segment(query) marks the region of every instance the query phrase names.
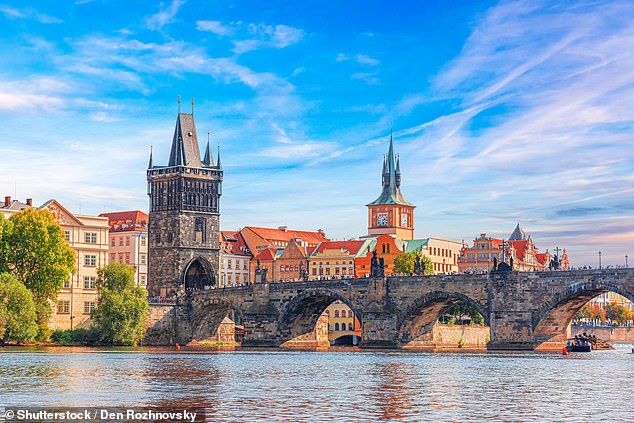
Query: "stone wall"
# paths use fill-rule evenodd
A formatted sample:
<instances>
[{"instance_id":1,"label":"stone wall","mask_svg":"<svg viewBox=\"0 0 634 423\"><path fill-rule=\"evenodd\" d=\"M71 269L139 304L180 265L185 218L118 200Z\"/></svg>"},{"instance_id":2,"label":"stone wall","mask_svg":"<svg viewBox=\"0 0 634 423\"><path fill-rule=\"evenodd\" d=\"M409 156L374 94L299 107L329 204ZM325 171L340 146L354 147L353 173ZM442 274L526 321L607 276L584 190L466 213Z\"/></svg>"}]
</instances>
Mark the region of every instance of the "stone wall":
<instances>
[{"instance_id":1,"label":"stone wall","mask_svg":"<svg viewBox=\"0 0 634 423\"><path fill-rule=\"evenodd\" d=\"M490 328L486 326L456 325L450 325L437 323L433 326L431 340L425 341L413 341L403 346L406 349L457 349L462 348L471 350L474 349L481 349L485 350L490 339Z\"/></svg>"},{"instance_id":2,"label":"stone wall","mask_svg":"<svg viewBox=\"0 0 634 423\"><path fill-rule=\"evenodd\" d=\"M297 337L282 344L281 347L291 349L304 349L317 350L328 349L330 345L328 338L328 315L322 314L318 320L313 331Z\"/></svg>"},{"instance_id":3,"label":"stone wall","mask_svg":"<svg viewBox=\"0 0 634 423\"><path fill-rule=\"evenodd\" d=\"M571 326L571 335L573 336L580 335L585 332L586 334L595 336L599 339L610 343L615 342L627 342L634 343L634 327L603 327L581 326Z\"/></svg>"},{"instance_id":4,"label":"stone wall","mask_svg":"<svg viewBox=\"0 0 634 423\"><path fill-rule=\"evenodd\" d=\"M174 324L175 306L167 304L151 304L148 311L148 318L146 326L147 331L143 341L143 345L174 345L175 341L173 336L174 332Z\"/></svg>"}]
</instances>

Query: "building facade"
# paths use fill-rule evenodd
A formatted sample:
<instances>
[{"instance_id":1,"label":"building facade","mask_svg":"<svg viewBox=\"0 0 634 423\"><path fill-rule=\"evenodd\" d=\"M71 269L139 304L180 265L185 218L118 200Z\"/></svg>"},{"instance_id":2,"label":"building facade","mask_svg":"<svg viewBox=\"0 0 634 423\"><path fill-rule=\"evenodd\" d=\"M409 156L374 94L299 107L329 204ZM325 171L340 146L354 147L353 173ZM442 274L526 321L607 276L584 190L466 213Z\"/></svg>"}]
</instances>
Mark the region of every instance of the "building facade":
<instances>
[{"instance_id":1,"label":"building facade","mask_svg":"<svg viewBox=\"0 0 634 423\"><path fill-rule=\"evenodd\" d=\"M109 263L117 262L129 264L135 267L135 281L136 285L147 288L148 239L148 215L140 210L131 211L104 213L99 216L108 218L110 243L109 250Z\"/></svg>"},{"instance_id":2,"label":"building facade","mask_svg":"<svg viewBox=\"0 0 634 423\"><path fill-rule=\"evenodd\" d=\"M222 192L223 172L219 153L216 164L212 160L209 142L203 159L201 161L193 114L178 113L168 166L157 166L153 164L151 154L147 172L148 190L150 201L149 209L148 290L151 296L170 296L182 291L202 289L206 286L217 286L219 279L220 246L219 241L220 199Z\"/></svg>"},{"instance_id":3,"label":"building facade","mask_svg":"<svg viewBox=\"0 0 634 423\"><path fill-rule=\"evenodd\" d=\"M351 309L345 304L338 300L329 305L324 312L328 317L328 338L331 345L358 345L361 338L361 325L359 320Z\"/></svg>"},{"instance_id":4,"label":"building facade","mask_svg":"<svg viewBox=\"0 0 634 423\"><path fill-rule=\"evenodd\" d=\"M335 241L322 242L313 252L310 256L308 268L308 276L309 280L314 280L334 278L351 278L356 276L356 261L369 245L373 244L376 241L369 239L363 240Z\"/></svg>"},{"instance_id":5,"label":"building facade","mask_svg":"<svg viewBox=\"0 0 634 423\"><path fill-rule=\"evenodd\" d=\"M221 231L220 236L220 276L219 287L226 287L246 285L250 283L249 272L251 257L245 244L240 235L237 231Z\"/></svg>"}]
</instances>

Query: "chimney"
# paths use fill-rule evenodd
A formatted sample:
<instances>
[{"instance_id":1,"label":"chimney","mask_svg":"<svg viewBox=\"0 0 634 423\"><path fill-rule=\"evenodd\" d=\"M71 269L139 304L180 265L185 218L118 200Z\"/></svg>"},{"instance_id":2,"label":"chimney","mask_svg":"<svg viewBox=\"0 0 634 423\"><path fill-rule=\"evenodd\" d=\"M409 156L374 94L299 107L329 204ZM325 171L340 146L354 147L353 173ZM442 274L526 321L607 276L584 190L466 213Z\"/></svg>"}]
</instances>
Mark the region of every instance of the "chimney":
<instances>
[{"instance_id":1,"label":"chimney","mask_svg":"<svg viewBox=\"0 0 634 423\"><path fill-rule=\"evenodd\" d=\"M325 233L322 229L318 229L317 231L321 236L325 238Z\"/></svg>"},{"instance_id":2,"label":"chimney","mask_svg":"<svg viewBox=\"0 0 634 423\"><path fill-rule=\"evenodd\" d=\"M26 200L26 204L31 207L32 207L32 200L31 198L27 198Z\"/></svg>"},{"instance_id":3,"label":"chimney","mask_svg":"<svg viewBox=\"0 0 634 423\"><path fill-rule=\"evenodd\" d=\"M278 229L283 231L286 232L288 227L286 226L279 226Z\"/></svg>"},{"instance_id":4,"label":"chimney","mask_svg":"<svg viewBox=\"0 0 634 423\"><path fill-rule=\"evenodd\" d=\"M4 207L6 207L10 206L11 202L11 197L9 196L5 196Z\"/></svg>"}]
</instances>

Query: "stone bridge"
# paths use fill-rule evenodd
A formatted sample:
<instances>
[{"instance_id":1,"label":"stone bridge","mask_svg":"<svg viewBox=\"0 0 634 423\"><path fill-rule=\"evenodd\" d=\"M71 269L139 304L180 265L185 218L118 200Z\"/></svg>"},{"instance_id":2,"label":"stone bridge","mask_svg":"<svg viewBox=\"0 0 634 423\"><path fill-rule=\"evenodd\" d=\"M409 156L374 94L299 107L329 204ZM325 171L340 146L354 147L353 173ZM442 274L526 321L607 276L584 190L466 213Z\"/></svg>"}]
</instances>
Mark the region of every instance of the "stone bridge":
<instances>
[{"instance_id":1,"label":"stone bridge","mask_svg":"<svg viewBox=\"0 0 634 423\"><path fill-rule=\"evenodd\" d=\"M634 269L598 269L596 270L540 272L503 272L480 275L442 275L415 277L396 277L257 284L240 287L189 292L178 297L173 328L175 341L181 343L213 337L224 318L231 312L245 327L243 346L275 347L311 332L321 314L330 303L338 299L348 305L360 320L362 328L361 346L368 348L425 348L434 346L433 327L445 309L458 301L472 305L481 313L490 329L489 349L514 349L519 350L558 349L569 335L569 324L577 311L594 296L610 291L619 293L634 302Z\"/></svg>"}]
</instances>

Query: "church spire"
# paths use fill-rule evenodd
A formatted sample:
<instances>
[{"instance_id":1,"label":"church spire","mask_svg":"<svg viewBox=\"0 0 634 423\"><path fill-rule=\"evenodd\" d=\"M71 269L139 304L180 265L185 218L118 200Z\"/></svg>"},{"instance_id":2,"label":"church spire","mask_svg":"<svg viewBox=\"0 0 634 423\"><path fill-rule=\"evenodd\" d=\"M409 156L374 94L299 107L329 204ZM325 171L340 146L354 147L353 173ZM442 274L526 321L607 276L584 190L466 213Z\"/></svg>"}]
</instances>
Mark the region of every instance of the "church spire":
<instances>
[{"instance_id":1,"label":"church spire","mask_svg":"<svg viewBox=\"0 0 634 423\"><path fill-rule=\"evenodd\" d=\"M209 166L214 166L213 160L211 152L210 143L209 136L210 138L210 134L208 131L208 138L206 148L202 162L204 166L211 167Z\"/></svg>"},{"instance_id":2,"label":"church spire","mask_svg":"<svg viewBox=\"0 0 634 423\"><path fill-rule=\"evenodd\" d=\"M368 205L385 204L394 204L411 205L403 197L400 191L400 161L394 152L393 139L393 135L391 130L387 156L384 156L382 175L382 182L383 188L380 197Z\"/></svg>"},{"instance_id":3,"label":"church spire","mask_svg":"<svg viewBox=\"0 0 634 423\"><path fill-rule=\"evenodd\" d=\"M222 167L220 155L220 146L218 141L217 152L217 163L216 167L220 170L222 170Z\"/></svg>"},{"instance_id":4,"label":"church spire","mask_svg":"<svg viewBox=\"0 0 634 423\"><path fill-rule=\"evenodd\" d=\"M184 113L179 113L177 118L170 155L168 166L181 166L202 167L202 161L201 161L193 115Z\"/></svg>"},{"instance_id":5,"label":"church spire","mask_svg":"<svg viewBox=\"0 0 634 423\"><path fill-rule=\"evenodd\" d=\"M153 166L153 160L152 151L152 147L151 145L150 151L148 167L148 169L151 169Z\"/></svg>"}]
</instances>

